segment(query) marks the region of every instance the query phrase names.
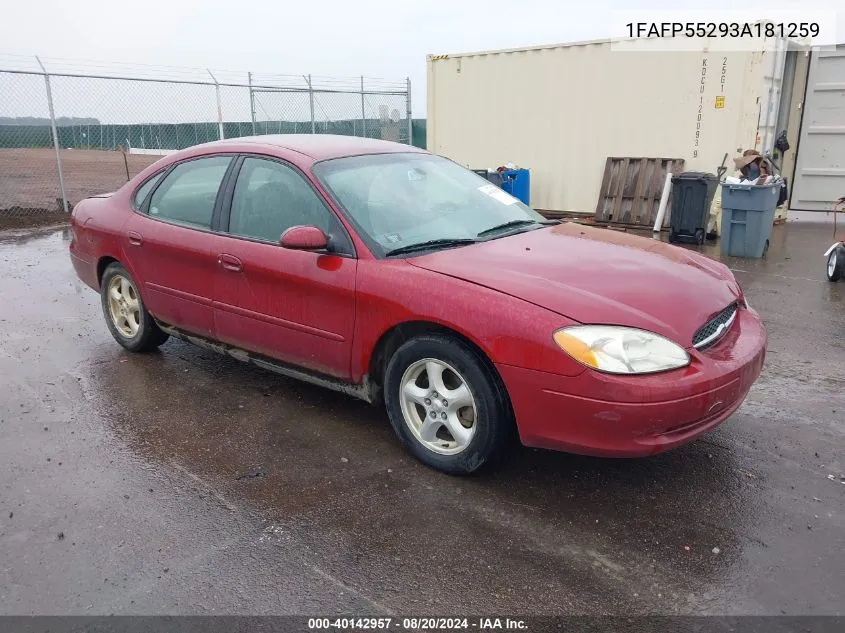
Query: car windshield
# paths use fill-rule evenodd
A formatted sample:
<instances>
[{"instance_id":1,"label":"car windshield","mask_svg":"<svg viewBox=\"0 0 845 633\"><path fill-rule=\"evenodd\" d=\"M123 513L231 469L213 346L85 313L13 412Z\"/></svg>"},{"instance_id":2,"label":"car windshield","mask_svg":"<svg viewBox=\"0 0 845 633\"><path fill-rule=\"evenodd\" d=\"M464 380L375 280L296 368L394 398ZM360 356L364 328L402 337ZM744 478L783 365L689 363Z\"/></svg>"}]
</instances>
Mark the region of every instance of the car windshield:
<instances>
[{"instance_id":1,"label":"car windshield","mask_svg":"<svg viewBox=\"0 0 845 633\"><path fill-rule=\"evenodd\" d=\"M416 245L426 249L463 245L475 240L492 239L515 232L533 229L546 222L543 216L489 181L447 159L427 153L395 153L351 157L329 160L315 165L313 172L346 211L369 246L379 255L412 251Z\"/></svg>"}]
</instances>

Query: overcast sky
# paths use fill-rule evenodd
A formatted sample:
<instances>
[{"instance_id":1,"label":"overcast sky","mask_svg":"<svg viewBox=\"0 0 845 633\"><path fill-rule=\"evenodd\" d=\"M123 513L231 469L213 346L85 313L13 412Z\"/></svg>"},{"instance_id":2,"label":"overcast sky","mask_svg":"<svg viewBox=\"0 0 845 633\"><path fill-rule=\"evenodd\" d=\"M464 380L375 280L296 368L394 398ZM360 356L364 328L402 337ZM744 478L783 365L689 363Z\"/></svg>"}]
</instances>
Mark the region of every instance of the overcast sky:
<instances>
[{"instance_id":1,"label":"overcast sky","mask_svg":"<svg viewBox=\"0 0 845 633\"><path fill-rule=\"evenodd\" d=\"M425 116L425 62L427 53L460 52L553 43L609 37L621 28L614 21L614 11L637 9L652 19L664 8L684 8L684 0L641 0L629 2L590 0L575 3L562 0L342 0L145 0L139 3L116 0L6 0L0 24L0 53L105 61L275 73L381 77L389 79L412 78L414 116ZM764 0L758 6L807 10L810 6L833 9L838 2L815 0ZM708 12L715 21L722 11L744 6L733 0L709 0L685 3L692 9Z\"/></svg>"}]
</instances>

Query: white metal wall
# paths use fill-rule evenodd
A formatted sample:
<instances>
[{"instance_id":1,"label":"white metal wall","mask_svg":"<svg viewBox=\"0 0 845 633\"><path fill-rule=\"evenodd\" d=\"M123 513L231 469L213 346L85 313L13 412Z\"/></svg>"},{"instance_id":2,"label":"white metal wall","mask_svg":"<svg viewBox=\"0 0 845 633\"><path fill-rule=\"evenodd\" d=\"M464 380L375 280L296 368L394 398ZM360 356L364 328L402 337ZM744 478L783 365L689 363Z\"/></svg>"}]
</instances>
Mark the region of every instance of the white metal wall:
<instances>
[{"instance_id":1,"label":"white metal wall","mask_svg":"<svg viewBox=\"0 0 845 633\"><path fill-rule=\"evenodd\" d=\"M785 38L775 41L769 54L764 77L763 97L760 101L760 117L758 127L759 144L755 147L762 152L771 152L778 134L781 130L777 128L785 68L788 51L788 42Z\"/></svg>"},{"instance_id":2,"label":"white metal wall","mask_svg":"<svg viewBox=\"0 0 845 633\"><path fill-rule=\"evenodd\" d=\"M428 149L472 168L496 167L509 161L532 170L531 206L542 210L589 212L595 209L607 156L685 158L687 170L716 171L725 153L729 154L727 165L732 171L731 158L744 149L757 146L758 127L767 116L773 129L778 110L769 111L767 103L778 100L780 72L772 53L707 51L703 42L701 52L669 52L649 50L650 42L643 39L641 51L614 51L608 41L453 56L428 56Z\"/></svg>"},{"instance_id":3,"label":"white metal wall","mask_svg":"<svg viewBox=\"0 0 845 633\"><path fill-rule=\"evenodd\" d=\"M834 50L812 52L799 144L797 150L797 164L790 208L798 210L808 210L817 211L830 210L833 201L845 195L845 45L840 45Z\"/></svg>"}]
</instances>

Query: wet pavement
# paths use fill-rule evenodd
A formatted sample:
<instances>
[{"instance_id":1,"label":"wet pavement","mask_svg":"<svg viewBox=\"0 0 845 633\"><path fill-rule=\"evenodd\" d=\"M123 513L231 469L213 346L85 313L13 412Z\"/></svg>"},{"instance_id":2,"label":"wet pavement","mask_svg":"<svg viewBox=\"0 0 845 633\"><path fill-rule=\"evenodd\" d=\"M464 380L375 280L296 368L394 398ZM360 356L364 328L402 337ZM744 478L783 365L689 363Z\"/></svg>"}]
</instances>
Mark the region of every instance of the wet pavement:
<instances>
[{"instance_id":1,"label":"wet pavement","mask_svg":"<svg viewBox=\"0 0 845 633\"><path fill-rule=\"evenodd\" d=\"M821 254L832 241L830 223L820 221L776 226L767 260L728 260L769 330L770 348L764 372L743 406L729 421L697 442L664 455L642 460L602 460L522 448L500 469L472 478L452 478L425 468L402 450L382 411L348 397L271 374L174 340L150 355L129 355L112 340L102 319L98 296L76 279L67 255L68 235L64 229L0 233L0 377L0 614L383 614L406 615L501 614L844 614L845 606L845 282L827 283Z\"/></svg>"}]
</instances>

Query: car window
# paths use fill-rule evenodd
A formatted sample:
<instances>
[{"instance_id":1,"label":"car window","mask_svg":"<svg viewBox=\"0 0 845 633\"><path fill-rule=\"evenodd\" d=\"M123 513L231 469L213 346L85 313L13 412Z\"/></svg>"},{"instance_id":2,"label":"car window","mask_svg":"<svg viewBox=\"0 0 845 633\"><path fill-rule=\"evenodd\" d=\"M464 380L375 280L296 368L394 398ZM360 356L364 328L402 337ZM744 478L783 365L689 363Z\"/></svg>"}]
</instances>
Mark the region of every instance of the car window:
<instances>
[{"instance_id":1,"label":"car window","mask_svg":"<svg viewBox=\"0 0 845 633\"><path fill-rule=\"evenodd\" d=\"M229 156L217 156L187 161L176 166L161 183L151 196L149 211L150 216L207 229L211 227L213 211L218 190L231 160Z\"/></svg>"},{"instance_id":2,"label":"car window","mask_svg":"<svg viewBox=\"0 0 845 633\"><path fill-rule=\"evenodd\" d=\"M161 179L165 171L162 171L150 178L137 190L133 199L134 208L138 209L142 208L145 200L150 192Z\"/></svg>"},{"instance_id":3,"label":"car window","mask_svg":"<svg viewBox=\"0 0 845 633\"><path fill-rule=\"evenodd\" d=\"M332 194L358 228L360 235L378 255L397 248L439 240L474 240L498 226L524 222L525 230L533 230L546 221L543 216L503 190L469 170L447 159L432 154L413 152L354 156L328 160L316 164L312 172Z\"/></svg>"},{"instance_id":4,"label":"car window","mask_svg":"<svg viewBox=\"0 0 845 633\"><path fill-rule=\"evenodd\" d=\"M258 158L246 158L243 163L234 190L229 223L229 234L277 243L285 230L296 225L315 225L329 235L338 231L339 225L330 210L324 205L319 196L299 173L292 168L275 161Z\"/></svg>"}]
</instances>

